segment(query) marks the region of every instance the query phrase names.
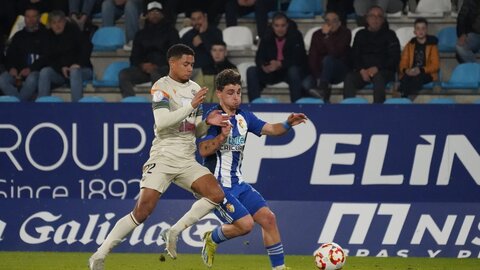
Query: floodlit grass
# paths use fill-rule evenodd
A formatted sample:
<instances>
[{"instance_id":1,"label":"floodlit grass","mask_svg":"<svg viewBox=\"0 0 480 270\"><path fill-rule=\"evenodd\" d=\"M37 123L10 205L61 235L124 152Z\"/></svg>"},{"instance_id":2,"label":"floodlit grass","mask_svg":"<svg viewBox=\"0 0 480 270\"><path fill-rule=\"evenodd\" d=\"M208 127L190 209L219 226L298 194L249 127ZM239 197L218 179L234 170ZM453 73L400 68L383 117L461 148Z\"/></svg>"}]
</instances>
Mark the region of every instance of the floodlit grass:
<instances>
[{"instance_id":1,"label":"floodlit grass","mask_svg":"<svg viewBox=\"0 0 480 270\"><path fill-rule=\"evenodd\" d=\"M452 269L459 270L480 270L480 259L430 258L402 258L348 257L344 270L448 270ZM57 252L0 252L0 270L67 270L88 269L87 262L90 253ZM180 270L207 270L202 262L199 254L180 254L177 260L166 259L166 261L160 262L158 254L144 253L113 253L106 260L106 270L155 270L159 269ZM269 261L267 255L235 255L217 254L214 265L211 269L223 270L270 269ZM312 256L286 256L287 265L294 270L315 270Z\"/></svg>"}]
</instances>

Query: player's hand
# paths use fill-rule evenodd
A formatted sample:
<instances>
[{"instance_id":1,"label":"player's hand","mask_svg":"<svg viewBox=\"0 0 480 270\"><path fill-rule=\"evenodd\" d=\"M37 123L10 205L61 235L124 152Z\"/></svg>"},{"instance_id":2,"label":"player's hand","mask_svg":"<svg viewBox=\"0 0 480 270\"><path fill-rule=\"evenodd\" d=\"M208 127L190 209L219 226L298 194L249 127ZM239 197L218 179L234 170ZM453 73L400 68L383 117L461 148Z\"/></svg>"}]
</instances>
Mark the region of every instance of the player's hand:
<instances>
[{"instance_id":1,"label":"player's hand","mask_svg":"<svg viewBox=\"0 0 480 270\"><path fill-rule=\"evenodd\" d=\"M224 137L226 140L230 134L232 127L232 125L228 122L227 121L227 125L223 127L221 127L221 133Z\"/></svg>"},{"instance_id":2,"label":"player's hand","mask_svg":"<svg viewBox=\"0 0 480 270\"><path fill-rule=\"evenodd\" d=\"M308 119L305 114L301 113L291 113L287 119L288 125L289 123L292 127L297 125L301 123L305 123Z\"/></svg>"},{"instance_id":3,"label":"player's hand","mask_svg":"<svg viewBox=\"0 0 480 270\"><path fill-rule=\"evenodd\" d=\"M206 87L202 87L195 95L192 100L191 104L193 108L197 108L199 105L203 103L206 95L208 91L208 88Z\"/></svg>"},{"instance_id":4,"label":"player's hand","mask_svg":"<svg viewBox=\"0 0 480 270\"><path fill-rule=\"evenodd\" d=\"M206 121L207 124L210 125L225 127L232 124L229 123L230 116L226 114L222 114L220 110L214 110L207 116Z\"/></svg>"}]
</instances>

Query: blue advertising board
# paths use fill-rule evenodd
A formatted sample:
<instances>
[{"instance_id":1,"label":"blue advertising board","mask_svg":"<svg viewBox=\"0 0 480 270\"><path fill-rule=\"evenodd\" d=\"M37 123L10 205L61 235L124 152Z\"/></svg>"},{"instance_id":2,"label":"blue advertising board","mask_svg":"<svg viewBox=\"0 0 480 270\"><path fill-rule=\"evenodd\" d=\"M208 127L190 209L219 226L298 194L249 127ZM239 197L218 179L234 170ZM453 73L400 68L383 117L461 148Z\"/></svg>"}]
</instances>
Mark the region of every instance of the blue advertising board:
<instances>
[{"instance_id":1,"label":"blue advertising board","mask_svg":"<svg viewBox=\"0 0 480 270\"><path fill-rule=\"evenodd\" d=\"M480 257L480 124L480 105L308 105L246 105L263 120L270 122L284 121L290 112L304 112L310 120L282 137L248 137L242 170L248 181L265 196L277 216L287 254L311 254L320 243L336 241L353 256ZM0 250L26 250L93 251L103 240L116 221L131 210L139 191L138 186L142 165L147 159L153 135L153 118L149 104L2 104L0 113ZM173 224L193 203L192 195L172 185L162 198L154 214L118 247L117 251L158 252L163 243L158 233ZM179 252L192 253L199 252L202 233L221 223L213 215L209 216L183 233L179 245ZM218 252L233 253L264 254L260 231L257 227L251 234L221 245Z\"/></svg>"}]
</instances>

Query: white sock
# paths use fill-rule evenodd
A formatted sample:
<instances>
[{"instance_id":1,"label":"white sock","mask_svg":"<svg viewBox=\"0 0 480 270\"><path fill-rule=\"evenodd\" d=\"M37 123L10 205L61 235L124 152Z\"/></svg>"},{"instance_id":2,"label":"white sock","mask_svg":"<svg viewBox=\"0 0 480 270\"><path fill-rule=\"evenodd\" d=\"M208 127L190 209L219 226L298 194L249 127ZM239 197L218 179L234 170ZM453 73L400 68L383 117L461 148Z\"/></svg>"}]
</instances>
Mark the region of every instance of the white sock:
<instances>
[{"instance_id":1,"label":"white sock","mask_svg":"<svg viewBox=\"0 0 480 270\"><path fill-rule=\"evenodd\" d=\"M170 229L170 231L173 235L177 235L181 233L181 232L195 223L209 213L213 209L218 205L206 198L201 198L194 203L189 211L182 216Z\"/></svg>"},{"instance_id":2,"label":"white sock","mask_svg":"<svg viewBox=\"0 0 480 270\"><path fill-rule=\"evenodd\" d=\"M118 220L111 232L107 236L107 237L102 244L97 250L97 254L102 257L104 257L117 245L121 242L124 237L125 237L139 225L140 223L136 221L132 213L130 213Z\"/></svg>"}]
</instances>

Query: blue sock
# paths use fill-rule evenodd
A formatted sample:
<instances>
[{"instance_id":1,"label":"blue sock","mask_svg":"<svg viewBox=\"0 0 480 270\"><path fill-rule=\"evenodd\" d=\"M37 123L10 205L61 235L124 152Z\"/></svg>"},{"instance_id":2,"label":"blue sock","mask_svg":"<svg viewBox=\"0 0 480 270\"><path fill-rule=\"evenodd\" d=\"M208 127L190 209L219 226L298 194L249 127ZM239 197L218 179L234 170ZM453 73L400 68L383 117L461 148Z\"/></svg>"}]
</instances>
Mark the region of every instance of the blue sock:
<instances>
[{"instance_id":1,"label":"blue sock","mask_svg":"<svg viewBox=\"0 0 480 270\"><path fill-rule=\"evenodd\" d=\"M229 239L224 235L222 230L222 226L217 226L212 232L212 240L217 244L219 244Z\"/></svg>"},{"instance_id":2,"label":"blue sock","mask_svg":"<svg viewBox=\"0 0 480 270\"><path fill-rule=\"evenodd\" d=\"M281 242L278 243L267 247L266 248L266 249L270 259L272 267L276 267L279 266L284 265L284 253L283 246Z\"/></svg>"}]
</instances>

